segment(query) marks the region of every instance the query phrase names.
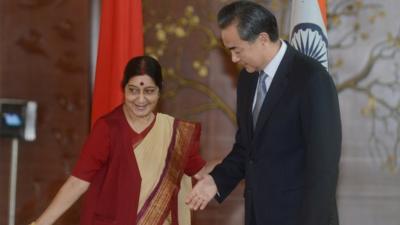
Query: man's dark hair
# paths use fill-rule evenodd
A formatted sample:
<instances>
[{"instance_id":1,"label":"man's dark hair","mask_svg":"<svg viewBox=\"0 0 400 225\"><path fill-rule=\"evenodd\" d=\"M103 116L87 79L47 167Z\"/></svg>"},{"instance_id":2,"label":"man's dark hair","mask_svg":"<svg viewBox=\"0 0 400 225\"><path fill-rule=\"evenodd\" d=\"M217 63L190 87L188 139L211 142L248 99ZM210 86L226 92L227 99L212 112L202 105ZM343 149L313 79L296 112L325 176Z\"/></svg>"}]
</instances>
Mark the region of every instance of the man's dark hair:
<instances>
[{"instance_id":1,"label":"man's dark hair","mask_svg":"<svg viewBox=\"0 0 400 225\"><path fill-rule=\"evenodd\" d=\"M121 83L122 88L126 88L125 87L131 78L135 76L146 75L150 76L161 92L162 88L162 80L163 82L162 74L162 70L160 65L158 61L155 59L149 56L139 56L131 59L127 64L124 71L124 75L123 79Z\"/></svg>"},{"instance_id":2,"label":"man's dark hair","mask_svg":"<svg viewBox=\"0 0 400 225\"><path fill-rule=\"evenodd\" d=\"M279 37L277 24L275 16L268 10L264 7L256 3L249 1L236 1L223 7L218 13L218 24L221 29L224 29L232 24L237 23L237 27L239 35L242 40L251 42L255 40L261 32L266 32L269 36L271 41L273 42L277 41Z\"/></svg>"}]
</instances>

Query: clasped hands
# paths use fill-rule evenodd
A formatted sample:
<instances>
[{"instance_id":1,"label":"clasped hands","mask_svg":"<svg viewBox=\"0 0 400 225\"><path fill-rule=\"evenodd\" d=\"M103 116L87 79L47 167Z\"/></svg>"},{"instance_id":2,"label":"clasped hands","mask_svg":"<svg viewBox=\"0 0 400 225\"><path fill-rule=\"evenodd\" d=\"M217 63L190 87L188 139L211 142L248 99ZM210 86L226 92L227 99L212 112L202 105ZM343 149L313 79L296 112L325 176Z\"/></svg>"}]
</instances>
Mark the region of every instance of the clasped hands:
<instances>
[{"instance_id":1,"label":"clasped hands","mask_svg":"<svg viewBox=\"0 0 400 225\"><path fill-rule=\"evenodd\" d=\"M200 175L198 174L194 176L197 181L198 179L198 181L191 191L187 197L185 202L191 210L196 210L200 209L203 210L214 196L217 194L217 187L215 183L213 177L208 174Z\"/></svg>"}]
</instances>

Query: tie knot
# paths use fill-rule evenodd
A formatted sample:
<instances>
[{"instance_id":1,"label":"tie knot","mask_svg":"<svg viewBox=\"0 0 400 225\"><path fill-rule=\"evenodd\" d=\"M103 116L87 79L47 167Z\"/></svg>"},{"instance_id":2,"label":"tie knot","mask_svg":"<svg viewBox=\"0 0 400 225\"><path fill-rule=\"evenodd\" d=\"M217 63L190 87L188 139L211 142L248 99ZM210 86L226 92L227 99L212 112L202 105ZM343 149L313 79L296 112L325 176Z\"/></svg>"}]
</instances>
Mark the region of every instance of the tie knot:
<instances>
[{"instance_id":1,"label":"tie knot","mask_svg":"<svg viewBox=\"0 0 400 225\"><path fill-rule=\"evenodd\" d=\"M265 81L268 76L267 72L266 74L263 70L261 71L259 71L259 78L261 82L265 82Z\"/></svg>"}]
</instances>

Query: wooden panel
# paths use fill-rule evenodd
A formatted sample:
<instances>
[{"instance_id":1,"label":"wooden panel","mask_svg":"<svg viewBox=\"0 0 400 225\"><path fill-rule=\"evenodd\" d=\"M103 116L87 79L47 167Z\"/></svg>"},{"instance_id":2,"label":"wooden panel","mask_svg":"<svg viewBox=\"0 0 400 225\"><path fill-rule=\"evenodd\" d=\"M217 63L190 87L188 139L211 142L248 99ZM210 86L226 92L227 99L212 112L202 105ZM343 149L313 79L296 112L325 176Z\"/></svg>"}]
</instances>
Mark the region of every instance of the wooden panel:
<instances>
[{"instance_id":1,"label":"wooden panel","mask_svg":"<svg viewBox=\"0 0 400 225\"><path fill-rule=\"evenodd\" d=\"M2 0L0 10L1 19L0 30L0 98L17 98L33 100L38 102L38 119L37 140L30 143L20 142L16 219L16 224L26 224L36 217L48 205L50 200L69 174L88 130L89 98L89 77L88 72L89 60L89 1L23 0ZM1 140L0 145L0 198L2 202L0 206L0 224L6 224L8 216L8 187L10 151L10 140ZM74 224L78 219L77 206L61 220L56 224Z\"/></svg>"}]
</instances>

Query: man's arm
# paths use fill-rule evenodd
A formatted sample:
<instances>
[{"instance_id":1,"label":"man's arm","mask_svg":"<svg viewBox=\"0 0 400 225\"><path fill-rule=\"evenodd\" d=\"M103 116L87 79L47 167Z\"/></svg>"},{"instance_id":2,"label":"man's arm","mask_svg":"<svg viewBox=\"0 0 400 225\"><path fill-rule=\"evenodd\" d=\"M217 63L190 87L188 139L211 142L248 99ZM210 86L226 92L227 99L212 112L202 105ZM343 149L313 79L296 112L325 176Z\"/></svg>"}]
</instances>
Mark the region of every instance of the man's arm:
<instances>
[{"instance_id":1,"label":"man's arm","mask_svg":"<svg viewBox=\"0 0 400 225\"><path fill-rule=\"evenodd\" d=\"M310 225L322 225L329 224L330 216L334 211L335 203L339 161L341 148L341 124L338 98L335 86L331 78L328 73L324 71L313 76L307 84L301 107L301 115L306 147L306 189L303 203L302 222L299 224Z\"/></svg>"},{"instance_id":2,"label":"man's arm","mask_svg":"<svg viewBox=\"0 0 400 225\"><path fill-rule=\"evenodd\" d=\"M245 124L241 124L240 119L247 116L245 113L247 109L244 105L243 99L248 93L250 85L249 75L243 70L239 76L237 94L237 103L236 118L238 122L238 129L236 133L235 140L232 150L223 160L223 161L214 168L209 175L195 178L199 180L186 200L187 204L193 209L203 209L214 196L218 202L222 202L245 176L245 164L247 153L245 146L244 135L241 129L245 128Z\"/></svg>"},{"instance_id":3,"label":"man's arm","mask_svg":"<svg viewBox=\"0 0 400 225\"><path fill-rule=\"evenodd\" d=\"M233 149L229 155L218 165L214 169L210 174L205 174L199 173L194 176L198 181L191 192L187 197L185 203L193 210L204 209L207 205L211 199L215 197L217 201L222 202L225 198L236 186L244 176L244 160L245 154L244 149L239 149L237 144L235 144ZM215 181L214 175L219 180ZM239 134L235 135L238 136Z\"/></svg>"},{"instance_id":4,"label":"man's arm","mask_svg":"<svg viewBox=\"0 0 400 225\"><path fill-rule=\"evenodd\" d=\"M237 185L245 176L245 164L248 152L246 144L246 127L250 124L243 124L248 121L242 118L248 118L248 105L252 104L246 104L248 93L252 90L248 89L253 86L251 84L254 78L243 69L239 75L237 91L237 98L236 117L238 125L238 129L235 136L235 142L231 151L220 164L216 166L210 174L213 178L218 188L218 194L215 199L219 202L222 202L233 190Z\"/></svg>"},{"instance_id":5,"label":"man's arm","mask_svg":"<svg viewBox=\"0 0 400 225\"><path fill-rule=\"evenodd\" d=\"M226 156L222 163L218 164L210 174L214 181L218 189L218 194L215 199L219 202L221 202L230 194L240 181L244 178L245 174L245 168L246 154L247 154L245 149L242 145L240 139L240 130L237 131L236 138L236 142L233 147L232 151Z\"/></svg>"}]
</instances>

